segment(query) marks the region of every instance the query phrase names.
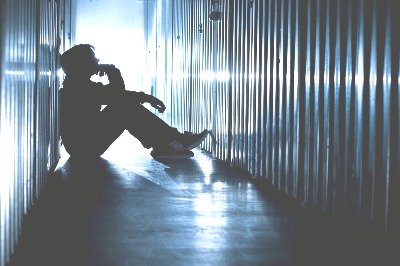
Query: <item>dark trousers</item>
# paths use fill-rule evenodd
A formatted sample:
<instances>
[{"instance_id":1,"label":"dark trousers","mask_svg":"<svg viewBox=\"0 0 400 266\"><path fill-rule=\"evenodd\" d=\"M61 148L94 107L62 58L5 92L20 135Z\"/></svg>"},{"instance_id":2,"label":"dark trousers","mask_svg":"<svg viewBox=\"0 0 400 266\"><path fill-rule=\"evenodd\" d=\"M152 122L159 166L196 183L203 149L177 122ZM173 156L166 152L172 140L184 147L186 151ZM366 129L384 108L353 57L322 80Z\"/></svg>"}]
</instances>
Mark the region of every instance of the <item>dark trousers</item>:
<instances>
[{"instance_id":1,"label":"dark trousers","mask_svg":"<svg viewBox=\"0 0 400 266\"><path fill-rule=\"evenodd\" d=\"M81 126L77 125L82 130L71 130L67 129L62 131L62 139L66 150L71 156L78 157L97 157L103 154L116 139L126 130L140 141L145 148L158 147L169 143L180 134L175 128L171 127L161 119L139 103L134 103L130 102L125 104L121 103L113 105L109 105L100 112L88 122Z\"/></svg>"}]
</instances>

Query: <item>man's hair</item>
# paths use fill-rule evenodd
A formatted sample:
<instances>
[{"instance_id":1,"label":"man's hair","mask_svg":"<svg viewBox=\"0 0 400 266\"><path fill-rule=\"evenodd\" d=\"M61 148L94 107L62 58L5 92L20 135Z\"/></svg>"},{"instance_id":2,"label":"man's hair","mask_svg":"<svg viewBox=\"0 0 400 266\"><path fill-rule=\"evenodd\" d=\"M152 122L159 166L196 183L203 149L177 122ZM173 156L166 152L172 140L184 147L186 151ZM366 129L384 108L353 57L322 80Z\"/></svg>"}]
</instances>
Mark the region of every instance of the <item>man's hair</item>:
<instances>
[{"instance_id":1,"label":"man's hair","mask_svg":"<svg viewBox=\"0 0 400 266\"><path fill-rule=\"evenodd\" d=\"M62 54L60 63L63 70L66 74L70 73L70 72L75 70L79 71L79 69L83 63L84 65L86 60L90 60L91 58L95 57L94 52L95 47L89 44L81 44L74 46Z\"/></svg>"}]
</instances>

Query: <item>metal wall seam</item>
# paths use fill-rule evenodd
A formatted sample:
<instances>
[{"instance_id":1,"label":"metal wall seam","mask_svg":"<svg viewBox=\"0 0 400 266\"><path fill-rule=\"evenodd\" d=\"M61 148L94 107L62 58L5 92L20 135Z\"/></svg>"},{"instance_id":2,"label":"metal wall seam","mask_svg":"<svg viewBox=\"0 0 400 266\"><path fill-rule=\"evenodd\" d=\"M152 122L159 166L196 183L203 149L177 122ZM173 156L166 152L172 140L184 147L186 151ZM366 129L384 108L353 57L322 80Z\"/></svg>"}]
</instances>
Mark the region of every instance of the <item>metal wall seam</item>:
<instances>
[{"instance_id":1,"label":"metal wall seam","mask_svg":"<svg viewBox=\"0 0 400 266\"><path fill-rule=\"evenodd\" d=\"M282 19L285 23L284 44L284 55L282 58L282 64L284 64L284 73L283 71L282 76L284 83L284 99L282 102L282 107L285 113L285 118L283 122L285 129L284 136L282 136L282 141L284 145L283 151L283 155L282 160L286 163L282 163L281 168L282 173L284 177L284 185L283 190L286 194L290 192L292 187L291 172L293 167L291 158L293 155L293 147L292 143L293 139L292 132L292 126L291 124L293 120L292 117L293 116L292 109L293 108L292 101L292 95L293 87L291 77L291 71L293 58L292 55L293 50L292 47L293 42L292 39L293 32L292 27L293 27L292 22L292 2L288 0L283 10L282 8Z\"/></svg>"},{"instance_id":2,"label":"metal wall seam","mask_svg":"<svg viewBox=\"0 0 400 266\"><path fill-rule=\"evenodd\" d=\"M286 6L286 1L282 0L279 4L278 13L277 24L279 28L279 33L276 34L279 35L278 42L278 54L277 52L278 60L278 65L277 67L278 71L277 88L277 105L278 121L276 127L276 134L277 152L276 165L277 189L284 192L286 184L286 176L284 170L285 165L286 137L286 93L287 91L285 74L286 68L287 37L287 28L285 16L287 15Z\"/></svg>"},{"instance_id":3,"label":"metal wall seam","mask_svg":"<svg viewBox=\"0 0 400 266\"><path fill-rule=\"evenodd\" d=\"M240 72L241 76L239 89L240 89L240 132L238 132L240 138L239 151L241 159L239 163L240 167L248 171L248 156L249 144L248 146L249 138L249 126L250 106L248 79L249 79L249 61L250 45L251 45L249 36L250 36L249 29L248 31L249 26L247 1L243 1L242 11L239 13L243 16L240 17L241 40L241 47L242 61L240 65Z\"/></svg>"},{"instance_id":4,"label":"metal wall seam","mask_svg":"<svg viewBox=\"0 0 400 266\"><path fill-rule=\"evenodd\" d=\"M249 62L249 91L250 113L249 124L251 125L249 131L249 140L248 147L249 145L248 160L248 170L251 175L255 177L257 165L257 137L259 133L258 122L258 115L257 102L258 98L257 81L258 77L257 72L257 64L258 58L257 54L259 49L257 40L258 36L258 32L257 29L259 25L257 23L257 17L258 5L254 5L254 3L248 3L249 15L249 25L248 29L250 33Z\"/></svg>"},{"instance_id":5,"label":"metal wall seam","mask_svg":"<svg viewBox=\"0 0 400 266\"><path fill-rule=\"evenodd\" d=\"M269 1L267 5L267 9L268 15L266 15L267 19L267 26L265 30L265 48L266 62L265 85L265 92L266 96L264 97L265 105L265 111L266 121L265 126L266 130L265 139L265 145L266 150L265 161L265 166L266 170L264 175L268 183L271 184L272 182L271 178L272 174L271 159L271 121L271 109L272 77L272 57L273 47L272 43L273 35L272 37L273 19L273 1Z\"/></svg>"},{"instance_id":6,"label":"metal wall seam","mask_svg":"<svg viewBox=\"0 0 400 266\"><path fill-rule=\"evenodd\" d=\"M291 191L287 194L296 199L302 199L298 192L299 185L300 181L299 172L300 174L299 167L300 162L299 153L299 147L300 143L299 138L299 127L300 123L299 114L300 113L299 108L300 95L299 94L300 88L300 84L299 80L300 72L299 68L301 48L299 44L300 40L299 24L301 24L299 6L299 0L294 1L294 4L291 0L292 8L296 10L293 13L293 39L290 43L292 47L293 51L293 71L291 75L293 80L291 84L293 87L292 98L293 96L293 113L292 120L293 128L292 126L293 146L292 169L292 174L291 176L293 187Z\"/></svg>"},{"instance_id":7,"label":"metal wall seam","mask_svg":"<svg viewBox=\"0 0 400 266\"><path fill-rule=\"evenodd\" d=\"M233 164L237 157L236 152L234 148L237 142L237 136L236 121L235 121L237 106L237 100L235 87L237 83L238 77L238 73L236 65L237 56L235 56L237 53L237 43L236 39L237 33L237 22L236 24L237 4L235 0L232 4L232 10L230 11L231 17L232 36L231 45L231 50L232 56L230 69L231 73L231 103L229 111L231 114L231 130L230 128L231 136L229 149L231 158L229 160L230 163Z\"/></svg>"},{"instance_id":8,"label":"metal wall seam","mask_svg":"<svg viewBox=\"0 0 400 266\"><path fill-rule=\"evenodd\" d=\"M254 68L254 75L255 97L255 119L254 124L257 129L254 138L254 155L253 159L255 164L253 168L253 177L262 176L262 167L263 141L262 137L264 132L263 119L263 79L262 81L263 75L262 76L263 68L263 55L264 51L263 46L263 39L264 21L263 10L264 2L256 2L254 7L251 7L255 9L254 15L255 17L255 28L256 48Z\"/></svg>"},{"instance_id":9,"label":"metal wall seam","mask_svg":"<svg viewBox=\"0 0 400 266\"><path fill-rule=\"evenodd\" d=\"M359 1L359 14L357 24L357 38L356 43L357 51L355 61L356 61L355 76L355 114L354 118L355 130L354 134L358 137L354 139L355 153L359 156L355 156L354 167L355 176L354 183L354 213L353 213L356 225L361 226L362 191L362 187L363 183L362 176L366 174L364 170L363 160L364 158L366 146L363 145L365 136L363 127L365 122L363 116L365 108L364 101L364 81L367 79L364 75L364 44L363 40L364 36L364 1Z\"/></svg>"},{"instance_id":10,"label":"metal wall seam","mask_svg":"<svg viewBox=\"0 0 400 266\"><path fill-rule=\"evenodd\" d=\"M258 101L259 103L259 119L258 124L260 131L258 138L259 156L259 171L256 176L266 176L266 111L267 110L266 103L266 58L267 54L266 43L267 16L267 4L264 0L260 4L259 13L258 13L260 29L259 30L259 43L260 47L259 58L259 85L258 83L259 97Z\"/></svg>"},{"instance_id":11,"label":"metal wall seam","mask_svg":"<svg viewBox=\"0 0 400 266\"><path fill-rule=\"evenodd\" d=\"M332 107L336 106L340 108L333 108L333 124L331 148L333 155L331 164L332 168L332 207L332 213L339 215L343 215L343 203L344 181L343 174L344 176L343 165L344 151L343 146L344 126L343 128L344 121L343 117L344 113L343 97L344 93L343 85L345 80L345 76L341 72L346 63L342 59L342 51L345 51L344 32L345 19L340 16L342 6L340 0L331 8L336 10L334 23L336 21L335 38L334 55L334 61L332 92L333 90L333 98Z\"/></svg>"},{"instance_id":12,"label":"metal wall seam","mask_svg":"<svg viewBox=\"0 0 400 266\"><path fill-rule=\"evenodd\" d=\"M324 47L323 67L320 68L323 69L322 79L323 83L321 97L321 103L323 107L320 117L322 130L320 134L321 136L321 168L320 172L321 178L321 182L319 190L321 190L320 194L320 207L323 211L327 211L332 196L330 192L331 187L329 185L332 177L330 169L330 165L332 162L331 154L332 148L331 140L333 136L331 133L332 125L331 127L332 115L331 107L332 91L332 73L334 73L331 69L332 61L331 56L334 56L334 36L332 36L332 31L334 34L334 27L332 27L334 16L331 11L331 2L334 1L326 0L325 13L325 27Z\"/></svg>"},{"instance_id":13,"label":"metal wall seam","mask_svg":"<svg viewBox=\"0 0 400 266\"><path fill-rule=\"evenodd\" d=\"M385 175L388 194L387 199L387 230L391 232L394 240L400 237L399 227L400 221L400 196L398 192L400 189L400 130L400 71L399 67L400 63L400 55L399 48L400 44L399 37L399 27L400 19L398 15L398 11L400 7L400 1L388 1L386 19L386 44L391 43L385 46L385 57L384 78L385 86L384 90L385 108L384 110L385 114L390 115L390 120L385 124L390 128L384 128L389 135L384 135L387 141L385 147L382 151L386 153L382 158L385 164L386 177Z\"/></svg>"},{"instance_id":14,"label":"metal wall seam","mask_svg":"<svg viewBox=\"0 0 400 266\"><path fill-rule=\"evenodd\" d=\"M254 135L255 131L253 118L255 114L253 106L254 106L254 96L253 71L254 49L255 49L254 42L254 25L252 8L249 7L249 2L246 2L246 20L245 32L247 41L245 42L246 46L246 56L245 73L244 86L245 96L248 108L245 114L245 146L246 151L245 154L245 159L244 163L247 168L246 171L253 175L252 167L253 163L253 145Z\"/></svg>"}]
</instances>

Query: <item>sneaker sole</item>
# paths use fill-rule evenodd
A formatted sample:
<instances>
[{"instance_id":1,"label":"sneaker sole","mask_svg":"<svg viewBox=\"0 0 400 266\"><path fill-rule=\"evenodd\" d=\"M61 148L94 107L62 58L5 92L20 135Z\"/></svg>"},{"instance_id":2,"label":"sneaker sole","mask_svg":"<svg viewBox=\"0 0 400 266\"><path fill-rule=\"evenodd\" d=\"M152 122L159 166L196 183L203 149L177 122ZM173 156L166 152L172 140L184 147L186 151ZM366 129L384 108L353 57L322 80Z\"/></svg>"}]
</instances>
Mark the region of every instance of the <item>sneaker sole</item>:
<instances>
[{"instance_id":1,"label":"sneaker sole","mask_svg":"<svg viewBox=\"0 0 400 266\"><path fill-rule=\"evenodd\" d=\"M199 145L204 141L207 136L209 132L205 130L205 132L204 130L201 134L201 137L197 142L193 143L189 146L183 147L187 150L191 150Z\"/></svg>"},{"instance_id":2,"label":"sneaker sole","mask_svg":"<svg viewBox=\"0 0 400 266\"><path fill-rule=\"evenodd\" d=\"M193 152L192 154L182 155L168 155L154 156L152 153L150 154L154 159L159 160L157 159L166 160L178 160L190 158L194 156Z\"/></svg>"}]
</instances>

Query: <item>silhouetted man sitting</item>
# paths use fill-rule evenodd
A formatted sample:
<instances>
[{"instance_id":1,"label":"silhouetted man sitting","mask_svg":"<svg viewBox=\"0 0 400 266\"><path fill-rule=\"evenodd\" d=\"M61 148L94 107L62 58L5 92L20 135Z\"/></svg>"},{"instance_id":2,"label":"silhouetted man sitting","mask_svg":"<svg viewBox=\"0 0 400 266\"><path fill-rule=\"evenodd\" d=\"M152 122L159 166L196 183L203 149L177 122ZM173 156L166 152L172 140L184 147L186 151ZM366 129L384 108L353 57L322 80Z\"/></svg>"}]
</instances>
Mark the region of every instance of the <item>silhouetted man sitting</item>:
<instances>
[{"instance_id":1,"label":"silhouetted man sitting","mask_svg":"<svg viewBox=\"0 0 400 266\"><path fill-rule=\"evenodd\" d=\"M163 102L151 95L139 92L125 90L124 81L119 70L113 65L101 65L95 55L93 46L86 44L81 44L73 47L64 53L61 57L61 66L66 75L63 83L63 87L60 91L60 110L61 136L65 149L72 157L89 158L101 156L116 139L126 130L140 141L145 148L152 148L151 155L156 159L185 159L193 156L192 149L200 144L209 133L205 129L200 135L187 132L182 134L147 109L142 104L147 102L162 113L166 110ZM109 84L105 85L91 81L91 77L96 74L108 76ZM100 110L102 105L107 105L104 109Z\"/></svg>"}]
</instances>

